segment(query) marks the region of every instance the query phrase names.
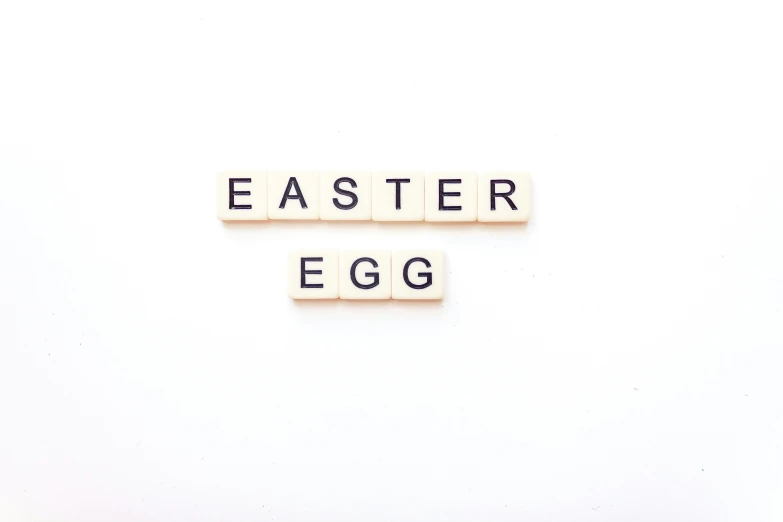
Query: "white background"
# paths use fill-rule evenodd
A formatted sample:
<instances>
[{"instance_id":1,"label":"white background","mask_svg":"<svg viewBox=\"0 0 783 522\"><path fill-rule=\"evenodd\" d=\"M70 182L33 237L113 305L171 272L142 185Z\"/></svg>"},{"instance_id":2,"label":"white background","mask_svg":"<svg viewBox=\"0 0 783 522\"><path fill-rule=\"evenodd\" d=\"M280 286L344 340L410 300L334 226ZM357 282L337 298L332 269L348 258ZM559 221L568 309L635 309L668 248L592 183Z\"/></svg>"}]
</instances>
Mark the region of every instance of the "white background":
<instances>
[{"instance_id":1,"label":"white background","mask_svg":"<svg viewBox=\"0 0 783 522\"><path fill-rule=\"evenodd\" d=\"M214 2L39 2L7 0L0 9L0 521L519 521L779 521L783 516L783 99L781 14L778 2L471 2ZM231 168L304 169L519 169L533 172L533 215L528 226L276 222L225 226L215 218L215 172ZM426 246L445 250L448 276L443 303L293 303L286 296L284 266L289 248L320 247L393 249Z\"/></svg>"}]
</instances>

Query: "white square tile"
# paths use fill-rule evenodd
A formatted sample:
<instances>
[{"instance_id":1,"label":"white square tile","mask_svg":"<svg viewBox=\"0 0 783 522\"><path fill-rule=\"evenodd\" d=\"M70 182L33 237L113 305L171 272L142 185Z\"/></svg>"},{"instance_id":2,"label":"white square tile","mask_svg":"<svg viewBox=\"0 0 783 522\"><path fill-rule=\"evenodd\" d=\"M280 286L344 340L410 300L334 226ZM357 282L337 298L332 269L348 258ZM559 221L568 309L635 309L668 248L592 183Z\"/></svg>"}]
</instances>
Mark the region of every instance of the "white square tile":
<instances>
[{"instance_id":1,"label":"white square tile","mask_svg":"<svg viewBox=\"0 0 783 522\"><path fill-rule=\"evenodd\" d=\"M339 288L340 299L391 299L391 251L364 251L358 250L356 251L340 251Z\"/></svg>"},{"instance_id":2,"label":"white square tile","mask_svg":"<svg viewBox=\"0 0 783 522\"><path fill-rule=\"evenodd\" d=\"M333 172L333 173L320 173L320 220L370 220L372 213L372 181L370 172Z\"/></svg>"},{"instance_id":3,"label":"white square tile","mask_svg":"<svg viewBox=\"0 0 783 522\"><path fill-rule=\"evenodd\" d=\"M294 220L319 219L319 175L315 172L268 172L268 214L270 219Z\"/></svg>"},{"instance_id":4,"label":"white square tile","mask_svg":"<svg viewBox=\"0 0 783 522\"><path fill-rule=\"evenodd\" d=\"M375 172L372 177L372 220L377 221L424 221L424 204L425 192L423 172Z\"/></svg>"},{"instance_id":5,"label":"white square tile","mask_svg":"<svg viewBox=\"0 0 783 522\"><path fill-rule=\"evenodd\" d=\"M513 172L511 173L480 173L478 180L478 222L527 222L530 215L530 175L526 172Z\"/></svg>"},{"instance_id":6,"label":"white square tile","mask_svg":"<svg viewBox=\"0 0 783 522\"><path fill-rule=\"evenodd\" d=\"M407 300L429 300L442 299L443 295L445 274L443 252L436 250L408 250L392 252L392 298Z\"/></svg>"},{"instance_id":7,"label":"white square tile","mask_svg":"<svg viewBox=\"0 0 783 522\"><path fill-rule=\"evenodd\" d=\"M439 173L430 173L426 176L425 191L425 220L429 222L466 222L477 221L477 178L475 173L469 172L441 172Z\"/></svg>"},{"instance_id":8,"label":"white square tile","mask_svg":"<svg viewBox=\"0 0 783 522\"><path fill-rule=\"evenodd\" d=\"M338 272L338 252L334 250L319 249L290 251L288 255L288 294L291 299L335 299L339 297Z\"/></svg>"},{"instance_id":9,"label":"white square tile","mask_svg":"<svg viewBox=\"0 0 783 522\"><path fill-rule=\"evenodd\" d=\"M260 171L225 171L217 174L216 198L217 212L217 218L224 221L243 220L267 220L267 173Z\"/></svg>"}]
</instances>

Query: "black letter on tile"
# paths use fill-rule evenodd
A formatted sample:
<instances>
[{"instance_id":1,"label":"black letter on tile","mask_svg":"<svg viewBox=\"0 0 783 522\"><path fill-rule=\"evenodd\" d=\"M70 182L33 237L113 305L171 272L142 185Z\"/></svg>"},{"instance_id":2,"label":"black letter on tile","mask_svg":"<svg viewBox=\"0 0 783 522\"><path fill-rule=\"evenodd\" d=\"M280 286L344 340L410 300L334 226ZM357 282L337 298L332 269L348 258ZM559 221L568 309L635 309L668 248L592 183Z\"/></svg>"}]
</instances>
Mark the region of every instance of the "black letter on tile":
<instances>
[{"instance_id":1,"label":"black letter on tile","mask_svg":"<svg viewBox=\"0 0 783 522\"><path fill-rule=\"evenodd\" d=\"M296 178L294 177L290 177L282 199L279 208L284 209L286 205L287 200L292 199L300 200L299 201L302 209L308 208ZM295 190L295 195L289 194L293 186L294 192Z\"/></svg>"},{"instance_id":2,"label":"black letter on tile","mask_svg":"<svg viewBox=\"0 0 783 522\"><path fill-rule=\"evenodd\" d=\"M422 289L431 286L432 282L432 272L419 272L417 275L426 279L426 283L418 284L412 283L409 278L408 273L410 265L415 262L422 262L429 269L431 266L430 262L424 258L420 257L416 257L409 260L405 263L403 271L403 277L406 284L413 289Z\"/></svg>"},{"instance_id":3,"label":"black letter on tile","mask_svg":"<svg viewBox=\"0 0 783 522\"><path fill-rule=\"evenodd\" d=\"M370 262L374 268L378 268L378 263L374 259L367 257L363 257L356 260L352 265L350 271L350 277L353 284L360 289L370 289L379 285L379 276L378 272L366 272L364 277L372 276L373 282L368 284L362 284L357 281L356 276L356 269L359 264L363 262Z\"/></svg>"},{"instance_id":4,"label":"black letter on tile","mask_svg":"<svg viewBox=\"0 0 783 522\"><path fill-rule=\"evenodd\" d=\"M515 192L515 185L513 181L500 179L498 180L490 180L490 209L495 212L496 208L496 197L503 197L509 205L512 210L517 210L517 208L509 196ZM502 193L496 193L496 184L503 183L509 185L509 191Z\"/></svg>"},{"instance_id":5,"label":"black letter on tile","mask_svg":"<svg viewBox=\"0 0 783 522\"><path fill-rule=\"evenodd\" d=\"M461 183L462 179L439 179L439 210L442 211L461 210L463 206L459 205L453 206L448 206L444 205L444 196L459 196L462 194L459 192L444 192L444 184L449 183Z\"/></svg>"},{"instance_id":6,"label":"black letter on tile","mask_svg":"<svg viewBox=\"0 0 783 522\"><path fill-rule=\"evenodd\" d=\"M352 188L356 188L357 186L356 182L351 178L347 177L340 177L334 183L334 189L338 194L351 197L351 203L347 204L341 204L337 198L333 198L333 202L336 207L343 210L348 210L354 208L358 202L358 197L350 191L339 188L339 185L344 182L349 183Z\"/></svg>"},{"instance_id":7,"label":"black letter on tile","mask_svg":"<svg viewBox=\"0 0 783 522\"><path fill-rule=\"evenodd\" d=\"M300 284L301 288L322 288L325 286L321 283L310 284L306 283L306 274L313 274L317 275L322 274L322 270L306 270L306 262L310 261L313 262L323 262L323 257L304 257L300 259Z\"/></svg>"},{"instance_id":8,"label":"black letter on tile","mask_svg":"<svg viewBox=\"0 0 783 522\"><path fill-rule=\"evenodd\" d=\"M248 204L240 205L235 205L234 200L234 195L241 196L247 196L251 195L251 191L235 191L234 189L235 183L249 183L252 181L251 178L229 178L229 209L252 209L252 205Z\"/></svg>"},{"instance_id":9,"label":"black letter on tile","mask_svg":"<svg viewBox=\"0 0 783 522\"><path fill-rule=\"evenodd\" d=\"M410 183L411 179L398 179L386 179L386 183L396 183L396 209L399 210L401 209L401 183Z\"/></svg>"}]
</instances>

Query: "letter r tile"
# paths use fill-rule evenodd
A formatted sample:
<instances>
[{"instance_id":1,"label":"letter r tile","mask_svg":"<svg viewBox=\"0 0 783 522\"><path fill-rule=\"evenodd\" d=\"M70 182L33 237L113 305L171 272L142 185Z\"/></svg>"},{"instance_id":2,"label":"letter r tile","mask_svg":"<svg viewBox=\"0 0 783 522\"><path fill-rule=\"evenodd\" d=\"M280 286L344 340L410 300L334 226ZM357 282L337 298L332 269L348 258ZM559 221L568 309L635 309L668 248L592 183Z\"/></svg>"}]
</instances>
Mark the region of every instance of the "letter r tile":
<instances>
[{"instance_id":1,"label":"letter r tile","mask_svg":"<svg viewBox=\"0 0 783 522\"><path fill-rule=\"evenodd\" d=\"M526 172L490 173L480 173L478 180L478 222L525 222L529 220L530 214L530 175Z\"/></svg>"}]
</instances>

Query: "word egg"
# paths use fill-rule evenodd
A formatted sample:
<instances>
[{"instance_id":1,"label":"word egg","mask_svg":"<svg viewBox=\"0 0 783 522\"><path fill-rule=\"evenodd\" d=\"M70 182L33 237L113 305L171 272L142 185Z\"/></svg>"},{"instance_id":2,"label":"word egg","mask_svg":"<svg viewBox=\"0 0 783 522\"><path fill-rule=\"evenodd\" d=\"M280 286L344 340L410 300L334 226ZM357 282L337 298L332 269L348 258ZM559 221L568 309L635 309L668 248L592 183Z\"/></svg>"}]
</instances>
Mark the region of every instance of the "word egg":
<instances>
[{"instance_id":1,"label":"word egg","mask_svg":"<svg viewBox=\"0 0 783 522\"><path fill-rule=\"evenodd\" d=\"M444 269L443 252L434 250L414 250L398 251L358 250L338 252L334 250L314 249L288 252L288 296L293 299L337 299L358 300L373 299L436 300L443 299Z\"/></svg>"}]
</instances>

